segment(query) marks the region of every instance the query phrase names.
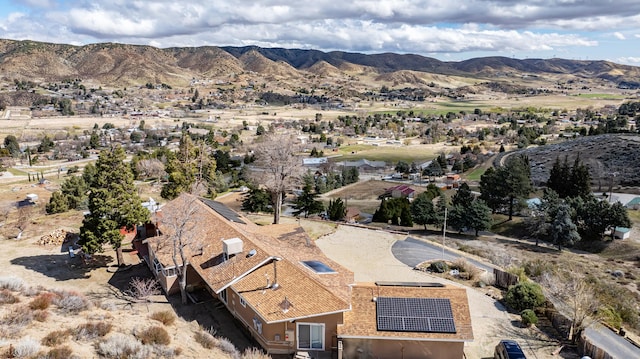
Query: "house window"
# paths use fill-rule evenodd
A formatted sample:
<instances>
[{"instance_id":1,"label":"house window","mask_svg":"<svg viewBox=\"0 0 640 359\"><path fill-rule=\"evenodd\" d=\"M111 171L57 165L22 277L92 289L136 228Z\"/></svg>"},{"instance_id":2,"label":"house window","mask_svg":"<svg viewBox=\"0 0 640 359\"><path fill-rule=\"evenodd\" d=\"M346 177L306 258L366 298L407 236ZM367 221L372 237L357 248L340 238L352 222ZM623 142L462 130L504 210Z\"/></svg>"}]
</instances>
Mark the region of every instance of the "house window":
<instances>
[{"instance_id":1,"label":"house window","mask_svg":"<svg viewBox=\"0 0 640 359\"><path fill-rule=\"evenodd\" d=\"M219 298L222 302L226 304L227 302L227 295L226 288L219 293Z\"/></svg>"},{"instance_id":2,"label":"house window","mask_svg":"<svg viewBox=\"0 0 640 359\"><path fill-rule=\"evenodd\" d=\"M154 271L156 275L162 270L162 266L158 259L154 257L153 261Z\"/></svg>"},{"instance_id":3,"label":"house window","mask_svg":"<svg viewBox=\"0 0 640 359\"><path fill-rule=\"evenodd\" d=\"M177 275L176 268L174 265L173 267L167 268L163 268L163 273L165 276L166 277L173 277Z\"/></svg>"},{"instance_id":4,"label":"house window","mask_svg":"<svg viewBox=\"0 0 640 359\"><path fill-rule=\"evenodd\" d=\"M244 307L246 308L246 302L243 297L239 296L240 304Z\"/></svg>"},{"instance_id":5,"label":"house window","mask_svg":"<svg viewBox=\"0 0 640 359\"><path fill-rule=\"evenodd\" d=\"M317 350L324 350L324 341L325 325L321 323L297 323L297 345L298 349Z\"/></svg>"}]
</instances>

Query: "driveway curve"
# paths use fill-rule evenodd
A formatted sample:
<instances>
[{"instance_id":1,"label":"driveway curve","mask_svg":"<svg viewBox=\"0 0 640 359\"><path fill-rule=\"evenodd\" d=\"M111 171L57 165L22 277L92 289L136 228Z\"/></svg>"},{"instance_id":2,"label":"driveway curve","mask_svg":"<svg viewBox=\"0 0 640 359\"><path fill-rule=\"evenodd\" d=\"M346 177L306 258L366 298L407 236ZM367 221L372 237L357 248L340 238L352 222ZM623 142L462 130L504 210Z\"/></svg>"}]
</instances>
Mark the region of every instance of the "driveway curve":
<instances>
[{"instance_id":1,"label":"driveway curve","mask_svg":"<svg viewBox=\"0 0 640 359\"><path fill-rule=\"evenodd\" d=\"M408 266L413 268L419 264L426 261L437 260L455 261L457 259L463 257L461 253L445 248L439 246L429 242L410 237L405 239L396 241L392 246L392 253L396 259ZM492 267L479 261L464 256L466 261L483 270L489 273L493 273Z\"/></svg>"}]
</instances>

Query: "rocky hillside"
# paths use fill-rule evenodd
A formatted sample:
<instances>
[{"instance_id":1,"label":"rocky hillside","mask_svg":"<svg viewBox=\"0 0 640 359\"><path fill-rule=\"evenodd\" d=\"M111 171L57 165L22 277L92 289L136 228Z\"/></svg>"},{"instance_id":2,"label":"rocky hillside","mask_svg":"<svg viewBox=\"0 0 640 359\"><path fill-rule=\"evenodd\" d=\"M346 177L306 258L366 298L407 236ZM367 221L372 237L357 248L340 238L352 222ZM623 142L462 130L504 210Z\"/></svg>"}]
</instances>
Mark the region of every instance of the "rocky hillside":
<instances>
[{"instance_id":1,"label":"rocky hillside","mask_svg":"<svg viewBox=\"0 0 640 359\"><path fill-rule=\"evenodd\" d=\"M0 75L4 81L22 80L43 81L56 81L73 78L90 79L106 84L126 84L163 83L179 85L186 84L193 78L215 78L222 79L244 73L254 74L267 79L299 79L308 76L350 76L361 75L372 76L374 82L406 84L416 87L425 87L430 85L425 76L442 75L483 79L505 77L512 78L566 75L565 79L595 79L607 81L614 87L640 88L640 68L603 61L580 61L561 59L529 59L523 60L501 57L477 58L459 62L445 62L419 55L386 53L369 55L336 51L328 52L313 50L249 47L211 47L169 48L163 49L147 46L107 43L77 46L29 41L0 40Z\"/></svg>"},{"instance_id":2,"label":"rocky hillside","mask_svg":"<svg viewBox=\"0 0 640 359\"><path fill-rule=\"evenodd\" d=\"M558 156L562 162L566 155L571 166L577 155L589 167L592 183L598 190L607 191L612 180L615 186L629 186L636 187L640 185L640 136L636 135L616 134L607 134L605 135L581 137L574 140L570 139L559 143L538 147L529 148L520 152L528 155L531 165L532 178L535 183L546 182L549 176L549 171Z\"/></svg>"}]
</instances>

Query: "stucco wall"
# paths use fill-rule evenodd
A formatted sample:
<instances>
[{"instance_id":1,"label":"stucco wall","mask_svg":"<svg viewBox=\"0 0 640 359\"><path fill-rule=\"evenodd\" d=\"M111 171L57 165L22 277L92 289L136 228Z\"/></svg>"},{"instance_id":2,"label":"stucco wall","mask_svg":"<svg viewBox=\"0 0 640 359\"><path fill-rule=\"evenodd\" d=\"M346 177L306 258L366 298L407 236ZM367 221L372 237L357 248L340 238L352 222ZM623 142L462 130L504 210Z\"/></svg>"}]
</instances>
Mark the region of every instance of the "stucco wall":
<instances>
[{"instance_id":1,"label":"stucco wall","mask_svg":"<svg viewBox=\"0 0 640 359\"><path fill-rule=\"evenodd\" d=\"M355 339L345 338L341 339L343 343L343 359L439 359L463 359L464 355L464 342L440 342L418 341L387 340L371 339Z\"/></svg>"}]
</instances>

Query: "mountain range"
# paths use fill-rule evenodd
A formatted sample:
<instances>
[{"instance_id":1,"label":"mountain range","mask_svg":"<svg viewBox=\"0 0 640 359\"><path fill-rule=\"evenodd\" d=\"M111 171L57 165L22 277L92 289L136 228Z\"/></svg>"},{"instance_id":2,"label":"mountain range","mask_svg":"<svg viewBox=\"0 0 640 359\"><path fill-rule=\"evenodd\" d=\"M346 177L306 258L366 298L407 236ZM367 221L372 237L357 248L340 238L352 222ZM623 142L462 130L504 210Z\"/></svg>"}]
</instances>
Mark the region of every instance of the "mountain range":
<instances>
[{"instance_id":1,"label":"mountain range","mask_svg":"<svg viewBox=\"0 0 640 359\"><path fill-rule=\"evenodd\" d=\"M368 76L374 81L383 82L408 83L417 87L428 86L429 81L424 78L425 74L464 78L485 79L535 77L539 76L550 79L601 81L620 88L640 88L640 67L617 64L609 61L590 61L555 58L551 59L517 59L505 57L485 57L456 62L447 62L415 54L398 54L394 53L366 54L337 51L325 52L316 50L248 47L218 47L212 46L169 48L111 43L102 43L79 46L41 42L0 39L0 79L6 81L22 80L39 81L59 81L67 79L90 79L106 85L142 85L148 83L165 83L173 85L185 85L194 79L221 79L242 74L250 74L269 79L286 79L301 80L310 75L331 77Z\"/></svg>"}]
</instances>

